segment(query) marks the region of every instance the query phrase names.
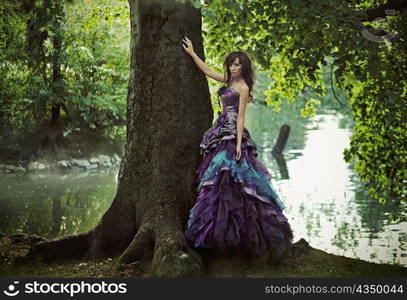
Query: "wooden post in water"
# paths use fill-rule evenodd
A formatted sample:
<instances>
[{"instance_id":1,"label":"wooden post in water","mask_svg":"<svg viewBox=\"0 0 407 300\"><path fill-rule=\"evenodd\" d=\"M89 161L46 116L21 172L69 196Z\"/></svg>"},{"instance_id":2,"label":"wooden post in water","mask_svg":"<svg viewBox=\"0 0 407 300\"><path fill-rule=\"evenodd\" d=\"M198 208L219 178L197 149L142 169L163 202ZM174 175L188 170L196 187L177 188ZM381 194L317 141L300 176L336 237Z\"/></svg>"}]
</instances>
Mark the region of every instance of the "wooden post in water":
<instances>
[{"instance_id":1,"label":"wooden post in water","mask_svg":"<svg viewBox=\"0 0 407 300\"><path fill-rule=\"evenodd\" d=\"M272 152L273 156L276 160L281 175L281 179L289 179L289 175L285 159L282 153L287 143L290 131L290 126L286 124L285 124L281 126L278 138L277 139L275 146L273 148Z\"/></svg>"},{"instance_id":2,"label":"wooden post in water","mask_svg":"<svg viewBox=\"0 0 407 300\"><path fill-rule=\"evenodd\" d=\"M272 151L273 155L277 155L279 154L281 155L285 147L286 146L290 131L290 126L286 124L285 124L281 126L278 138L277 137L277 141Z\"/></svg>"}]
</instances>

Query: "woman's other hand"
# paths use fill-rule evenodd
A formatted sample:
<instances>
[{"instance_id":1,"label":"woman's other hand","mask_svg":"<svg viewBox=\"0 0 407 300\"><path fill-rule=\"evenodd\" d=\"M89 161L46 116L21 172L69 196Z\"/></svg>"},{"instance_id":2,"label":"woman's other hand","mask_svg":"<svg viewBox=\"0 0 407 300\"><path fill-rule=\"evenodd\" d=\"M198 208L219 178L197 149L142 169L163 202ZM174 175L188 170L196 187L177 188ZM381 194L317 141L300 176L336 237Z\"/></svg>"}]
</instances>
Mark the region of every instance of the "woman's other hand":
<instances>
[{"instance_id":1,"label":"woman's other hand","mask_svg":"<svg viewBox=\"0 0 407 300\"><path fill-rule=\"evenodd\" d=\"M236 160L238 161L241 157L241 145L237 145L236 148Z\"/></svg>"},{"instance_id":2,"label":"woman's other hand","mask_svg":"<svg viewBox=\"0 0 407 300\"><path fill-rule=\"evenodd\" d=\"M192 55L194 52L193 46L191 41L186 37L184 37L182 46L186 52L190 55ZM185 42L186 46L184 44Z\"/></svg>"}]
</instances>

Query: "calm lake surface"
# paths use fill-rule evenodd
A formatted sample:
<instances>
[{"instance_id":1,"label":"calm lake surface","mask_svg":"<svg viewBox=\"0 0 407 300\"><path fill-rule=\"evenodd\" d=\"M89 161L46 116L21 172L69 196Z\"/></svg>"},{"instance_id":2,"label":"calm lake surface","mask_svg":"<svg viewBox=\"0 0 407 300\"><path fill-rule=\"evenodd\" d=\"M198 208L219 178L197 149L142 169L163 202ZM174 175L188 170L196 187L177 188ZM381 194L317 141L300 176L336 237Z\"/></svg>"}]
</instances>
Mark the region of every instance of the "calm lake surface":
<instances>
[{"instance_id":1,"label":"calm lake surface","mask_svg":"<svg viewBox=\"0 0 407 300\"><path fill-rule=\"evenodd\" d=\"M259 149L259 158L273 175L272 183L286 206L284 212L293 228L296 241L302 238L306 239L312 247L331 253L373 262L395 264L407 266L407 223L392 224L386 219L389 214L405 209L390 203L383 205L369 197L351 166L344 161L342 151L348 146L351 133L349 117L334 112L326 111L309 120L301 118L294 111L274 112L269 108L258 105L253 105L248 108L246 125ZM0 231L6 234L18 232L32 233L51 238L83 232L93 227L110 205L116 193L116 179L118 170L95 173L50 173L0 174ZM289 124L291 128L290 136L284 154L284 160L277 160L272 156L271 151L282 124Z\"/></svg>"}]
</instances>

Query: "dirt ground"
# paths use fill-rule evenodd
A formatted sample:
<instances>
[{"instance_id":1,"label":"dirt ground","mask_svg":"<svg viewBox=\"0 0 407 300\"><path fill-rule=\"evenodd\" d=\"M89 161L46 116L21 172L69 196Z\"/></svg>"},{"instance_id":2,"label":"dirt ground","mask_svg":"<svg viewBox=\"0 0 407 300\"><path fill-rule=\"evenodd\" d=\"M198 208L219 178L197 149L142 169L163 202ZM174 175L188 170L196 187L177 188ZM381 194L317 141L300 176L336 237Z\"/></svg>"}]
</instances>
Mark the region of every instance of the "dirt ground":
<instances>
[{"instance_id":1,"label":"dirt ground","mask_svg":"<svg viewBox=\"0 0 407 300\"><path fill-rule=\"evenodd\" d=\"M238 278L261 277L265 278L282 277L399 277L407 277L407 268L395 265L385 265L367 262L355 259L329 254L317 249L310 247L306 241L302 239L293 245L291 252L282 262L270 264L266 258L246 258L236 255L201 255L206 269L206 277ZM120 271L115 271L114 267L117 257L92 260L72 259L48 264L40 261L27 261L24 257L28 252L31 244L43 239L37 236L19 235L0 237L0 278L14 277L47 278L112 278L149 277L148 273L144 272L137 264L130 264Z\"/></svg>"}]
</instances>

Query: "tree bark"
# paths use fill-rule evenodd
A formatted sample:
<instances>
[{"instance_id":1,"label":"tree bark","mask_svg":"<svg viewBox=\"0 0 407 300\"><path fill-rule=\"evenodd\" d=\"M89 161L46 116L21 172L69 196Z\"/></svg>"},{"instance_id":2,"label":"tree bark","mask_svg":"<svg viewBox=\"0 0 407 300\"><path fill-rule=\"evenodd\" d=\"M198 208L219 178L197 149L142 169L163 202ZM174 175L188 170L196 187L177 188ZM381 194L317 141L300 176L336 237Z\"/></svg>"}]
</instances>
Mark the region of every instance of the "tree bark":
<instances>
[{"instance_id":1,"label":"tree bark","mask_svg":"<svg viewBox=\"0 0 407 300\"><path fill-rule=\"evenodd\" d=\"M131 13L131 69L128 88L127 109L127 141L119 172L117 193L109 209L93 229L85 233L38 243L30 253L46 260L51 260L69 257L82 256L88 257L117 256L117 268L136 261L148 261L151 276L178 277L190 277L202 275L204 270L200 257L186 242L183 234L189 211L196 196L195 171L201 160L199 153L199 145L204 132L211 124L213 114L208 86L205 75L196 67L191 57L182 49L182 39L185 34L193 41L195 50L199 56L203 58L203 44L201 34L201 18L200 11L194 8L189 1L183 2L172 0L129 0Z\"/></svg>"},{"instance_id":2,"label":"tree bark","mask_svg":"<svg viewBox=\"0 0 407 300\"><path fill-rule=\"evenodd\" d=\"M64 92L63 83L63 77L61 69L63 50L63 46L62 27L64 11L64 5L62 1L56 1L55 3L53 20L51 26L52 38L51 38L53 50L51 56L52 76L50 80L50 83L52 94L50 101L51 105L50 110L50 118L49 122L46 122L46 133L42 140L42 144L45 148L55 152L63 143L63 137L64 125L62 124L60 116L61 104Z\"/></svg>"}]
</instances>

